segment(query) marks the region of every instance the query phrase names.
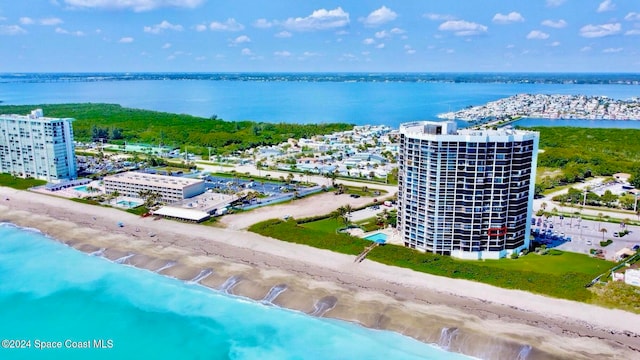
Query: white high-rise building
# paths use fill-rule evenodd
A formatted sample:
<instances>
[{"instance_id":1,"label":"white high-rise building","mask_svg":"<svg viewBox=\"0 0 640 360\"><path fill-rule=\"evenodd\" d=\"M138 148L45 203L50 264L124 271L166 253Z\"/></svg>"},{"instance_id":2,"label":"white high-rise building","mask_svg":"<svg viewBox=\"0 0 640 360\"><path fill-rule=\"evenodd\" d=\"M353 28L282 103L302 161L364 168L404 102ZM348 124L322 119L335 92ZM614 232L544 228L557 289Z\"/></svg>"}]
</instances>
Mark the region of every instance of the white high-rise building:
<instances>
[{"instance_id":1,"label":"white high-rise building","mask_svg":"<svg viewBox=\"0 0 640 360\"><path fill-rule=\"evenodd\" d=\"M457 129L456 122L425 122L403 123L400 128L398 214L398 227L405 246L424 251L468 259L500 258L512 253L528 248L534 191L539 134L535 132L508 129L486 130Z\"/></svg>"},{"instance_id":2,"label":"white high-rise building","mask_svg":"<svg viewBox=\"0 0 640 360\"><path fill-rule=\"evenodd\" d=\"M28 115L0 115L0 173L7 173L25 178L29 177L54 182L77 178L77 168L74 150L72 123L72 118L50 118L44 117L42 109L35 109Z\"/></svg>"}]
</instances>

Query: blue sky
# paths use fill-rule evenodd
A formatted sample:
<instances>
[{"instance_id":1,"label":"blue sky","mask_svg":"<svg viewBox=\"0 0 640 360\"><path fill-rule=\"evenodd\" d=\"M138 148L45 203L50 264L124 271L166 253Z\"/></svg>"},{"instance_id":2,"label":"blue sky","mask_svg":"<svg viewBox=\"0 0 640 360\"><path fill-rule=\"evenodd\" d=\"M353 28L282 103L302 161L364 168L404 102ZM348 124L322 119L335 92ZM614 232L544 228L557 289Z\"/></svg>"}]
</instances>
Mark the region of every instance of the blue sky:
<instances>
[{"instance_id":1,"label":"blue sky","mask_svg":"<svg viewBox=\"0 0 640 360\"><path fill-rule=\"evenodd\" d=\"M349 1L253 0L243 1L221 0L0 0L0 72L72 72L111 71L152 72L162 71L227 72L241 71L306 72L338 71L389 72L640 72L640 0L463 0L433 1L421 0Z\"/></svg>"}]
</instances>

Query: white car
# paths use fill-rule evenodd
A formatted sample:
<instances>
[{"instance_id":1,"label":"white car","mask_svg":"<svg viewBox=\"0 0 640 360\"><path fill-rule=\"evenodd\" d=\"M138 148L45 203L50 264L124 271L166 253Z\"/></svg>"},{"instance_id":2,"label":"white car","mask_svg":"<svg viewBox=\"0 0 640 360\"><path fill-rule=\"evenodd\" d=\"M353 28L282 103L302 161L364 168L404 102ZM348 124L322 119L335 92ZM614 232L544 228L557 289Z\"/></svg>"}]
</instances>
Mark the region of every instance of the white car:
<instances>
[{"instance_id":1,"label":"white car","mask_svg":"<svg viewBox=\"0 0 640 360\"><path fill-rule=\"evenodd\" d=\"M592 241L591 240L587 240L586 243L586 245L592 245Z\"/></svg>"}]
</instances>

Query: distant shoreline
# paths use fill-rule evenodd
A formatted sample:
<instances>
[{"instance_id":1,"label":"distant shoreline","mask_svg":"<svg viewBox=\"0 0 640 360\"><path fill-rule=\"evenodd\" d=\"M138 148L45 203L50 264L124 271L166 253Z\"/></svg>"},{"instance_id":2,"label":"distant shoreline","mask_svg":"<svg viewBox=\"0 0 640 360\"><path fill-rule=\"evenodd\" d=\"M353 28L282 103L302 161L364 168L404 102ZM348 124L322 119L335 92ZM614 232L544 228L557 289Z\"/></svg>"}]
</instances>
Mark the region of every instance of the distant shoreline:
<instances>
[{"instance_id":1,"label":"distant shoreline","mask_svg":"<svg viewBox=\"0 0 640 360\"><path fill-rule=\"evenodd\" d=\"M46 73L16 72L0 73L0 82L86 82L105 81L166 80L198 80L221 81L280 81L303 82L419 82L466 83L541 84L577 85L582 84L609 85L640 85L640 74L636 73L503 73L489 72L485 73L457 72L310 72L215 72L211 73L203 72L83 72L79 73L67 72Z\"/></svg>"},{"instance_id":2,"label":"distant shoreline","mask_svg":"<svg viewBox=\"0 0 640 360\"><path fill-rule=\"evenodd\" d=\"M443 113L437 116L442 119L459 120L483 123L497 121L511 121L517 118L558 119L593 120L640 120L640 97L634 97L629 100L619 100L604 96L566 95L526 94L518 94L477 106L471 106L459 111Z\"/></svg>"}]
</instances>

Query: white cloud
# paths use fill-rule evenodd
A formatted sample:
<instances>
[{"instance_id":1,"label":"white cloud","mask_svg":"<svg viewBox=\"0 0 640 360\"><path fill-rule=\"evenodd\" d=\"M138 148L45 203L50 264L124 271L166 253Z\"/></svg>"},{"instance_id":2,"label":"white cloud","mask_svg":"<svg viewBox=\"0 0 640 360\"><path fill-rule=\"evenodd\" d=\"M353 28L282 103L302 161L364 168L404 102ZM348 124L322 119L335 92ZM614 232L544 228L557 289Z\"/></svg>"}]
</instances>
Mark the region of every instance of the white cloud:
<instances>
[{"instance_id":1,"label":"white cloud","mask_svg":"<svg viewBox=\"0 0 640 360\"><path fill-rule=\"evenodd\" d=\"M132 37L123 37L117 42L122 43L130 43L134 42L134 38Z\"/></svg>"},{"instance_id":2,"label":"white cloud","mask_svg":"<svg viewBox=\"0 0 640 360\"><path fill-rule=\"evenodd\" d=\"M256 20L253 24L254 27L259 28L269 28L273 26L273 25L274 24L266 19L263 18Z\"/></svg>"},{"instance_id":3,"label":"white cloud","mask_svg":"<svg viewBox=\"0 0 640 360\"><path fill-rule=\"evenodd\" d=\"M625 32L626 37L627 36L633 36L640 35L640 29L635 29Z\"/></svg>"},{"instance_id":4,"label":"white cloud","mask_svg":"<svg viewBox=\"0 0 640 360\"><path fill-rule=\"evenodd\" d=\"M195 8L201 4L206 0L64 0L64 2L73 8L93 8L116 9L131 9L137 12L147 11L162 7L178 7Z\"/></svg>"},{"instance_id":5,"label":"white cloud","mask_svg":"<svg viewBox=\"0 0 640 360\"><path fill-rule=\"evenodd\" d=\"M319 53L307 51L306 50L303 54L304 57L311 57L320 56L321 54Z\"/></svg>"},{"instance_id":6,"label":"white cloud","mask_svg":"<svg viewBox=\"0 0 640 360\"><path fill-rule=\"evenodd\" d=\"M172 44L170 43L165 43L162 47L162 49L168 49L172 47Z\"/></svg>"},{"instance_id":7,"label":"white cloud","mask_svg":"<svg viewBox=\"0 0 640 360\"><path fill-rule=\"evenodd\" d=\"M547 0L546 3L547 6L550 7L557 7L563 4L566 0Z\"/></svg>"},{"instance_id":8,"label":"white cloud","mask_svg":"<svg viewBox=\"0 0 640 360\"><path fill-rule=\"evenodd\" d=\"M464 21L465 20L452 20L442 23L438 28L439 30L444 31L452 31L457 36L466 36L479 35L487 32L488 29L487 26L476 23Z\"/></svg>"},{"instance_id":9,"label":"white cloud","mask_svg":"<svg viewBox=\"0 0 640 360\"><path fill-rule=\"evenodd\" d=\"M25 34L28 32L25 30L21 27L17 25L0 25L0 35L14 35Z\"/></svg>"},{"instance_id":10,"label":"white cloud","mask_svg":"<svg viewBox=\"0 0 640 360\"><path fill-rule=\"evenodd\" d=\"M247 43L251 42L251 39L246 35L240 35L231 41L231 45L235 45Z\"/></svg>"},{"instance_id":11,"label":"white cloud","mask_svg":"<svg viewBox=\"0 0 640 360\"><path fill-rule=\"evenodd\" d=\"M433 21L444 21L455 20L455 17L451 15L445 14L429 13L425 13L427 14L423 14L423 17Z\"/></svg>"},{"instance_id":12,"label":"white cloud","mask_svg":"<svg viewBox=\"0 0 640 360\"><path fill-rule=\"evenodd\" d=\"M524 22L525 20L523 16L519 13L517 12L511 12L508 14L503 14L499 13L495 14L492 20L494 23L503 24L508 24L518 22Z\"/></svg>"},{"instance_id":13,"label":"white cloud","mask_svg":"<svg viewBox=\"0 0 640 360\"><path fill-rule=\"evenodd\" d=\"M145 26L143 30L148 33L157 34L161 33L165 30L182 31L183 27L180 25L174 25L165 20L164 19L161 23L151 26Z\"/></svg>"},{"instance_id":14,"label":"white cloud","mask_svg":"<svg viewBox=\"0 0 640 360\"><path fill-rule=\"evenodd\" d=\"M30 25L35 23L35 22L32 18L28 17L21 17L19 20L19 22L23 25Z\"/></svg>"},{"instance_id":15,"label":"white cloud","mask_svg":"<svg viewBox=\"0 0 640 360\"><path fill-rule=\"evenodd\" d=\"M306 31L323 30L339 28L343 27L349 24L349 13L345 12L340 6L332 10L321 9L313 11L311 15L303 18L299 17L295 18L289 18L281 24L286 28L295 31Z\"/></svg>"},{"instance_id":16,"label":"white cloud","mask_svg":"<svg viewBox=\"0 0 640 360\"><path fill-rule=\"evenodd\" d=\"M580 35L587 38L596 38L608 36L618 34L621 30L621 23L607 23L609 24L595 25L590 24L585 26L580 29Z\"/></svg>"},{"instance_id":17,"label":"white cloud","mask_svg":"<svg viewBox=\"0 0 640 360\"><path fill-rule=\"evenodd\" d=\"M400 28L395 27L397 28L393 28L389 31L393 34L402 34L406 33L406 31Z\"/></svg>"},{"instance_id":18,"label":"white cloud","mask_svg":"<svg viewBox=\"0 0 640 360\"><path fill-rule=\"evenodd\" d=\"M604 53L618 53L623 51L623 48L607 48L602 51Z\"/></svg>"},{"instance_id":19,"label":"white cloud","mask_svg":"<svg viewBox=\"0 0 640 360\"><path fill-rule=\"evenodd\" d=\"M547 39L551 36L550 35L541 31L537 30L533 30L526 36L527 39L531 39L542 40Z\"/></svg>"},{"instance_id":20,"label":"white cloud","mask_svg":"<svg viewBox=\"0 0 640 360\"><path fill-rule=\"evenodd\" d=\"M55 30L56 33L60 34L76 36L84 36L85 34L81 31L79 31L71 32L62 28L58 27Z\"/></svg>"},{"instance_id":21,"label":"white cloud","mask_svg":"<svg viewBox=\"0 0 640 360\"><path fill-rule=\"evenodd\" d=\"M551 43L550 46L555 47L559 46L562 44L558 41L555 41Z\"/></svg>"},{"instance_id":22,"label":"white cloud","mask_svg":"<svg viewBox=\"0 0 640 360\"><path fill-rule=\"evenodd\" d=\"M612 0L605 0L599 4L597 11L598 13L610 11L613 11L615 8L616 7Z\"/></svg>"},{"instance_id":23,"label":"white cloud","mask_svg":"<svg viewBox=\"0 0 640 360\"><path fill-rule=\"evenodd\" d=\"M288 38L292 37L292 34L290 32L286 31L282 31L280 32L275 34L274 36L278 38Z\"/></svg>"},{"instance_id":24,"label":"white cloud","mask_svg":"<svg viewBox=\"0 0 640 360\"><path fill-rule=\"evenodd\" d=\"M516 48L515 47L515 45L513 44L509 44L505 47L508 49Z\"/></svg>"},{"instance_id":25,"label":"white cloud","mask_svg":"<svg viewBox=\"0 0 640 360\"><path fill-rule=\"evenodd\" d=\"M284 50L286 51L278 51L274 52L274 55L280 57L290 57L292 54L288 51Z\"/></svg>"},{"instance_id":26,"label":"white cloud","mask_svg":"<svg viewBox=\"0 0 640 360\"><path fill-rule=\"evenodd\" d=\"M406 54L411 55L415 54L416 52L416 50L411 48L407 49L406 50Z\"/></svg>"},{"instance_id":27,"label":"white cloud","mask_svg":"<svg viewBox=\"0 0 640 360\"><path fill-rule=\"evenodd\" d=\"M229 18L224 22L215 22L215 21L210 23L209 28L213 31L240 31L244 29L244 25L243 25L239 23L233 18Z\"/></svg>"},{"instance_id":28,"label":"white cloud","mask_svg":"<svg viewBox=\"0 0 640 360\"><path fill-rule=\"evenodd\" d=\"M194 27L194 29L198 32L202 32L207 30L207 25L201 24L199 24Z\"/></svg>"},{"instance_id":29,"label":"white cloud","mask_svg":"<svg viewBox=\"0 0 640 360\"><path fill-rule=\"evenodd\" d=\"M391 21L395 20L397 17L397 13L383 5L382 7L370 13L363 21L366 26L378 26Z\"/></svg>"},{"instance_id":30,"label":"white cloud","mask_svg":"<svg viewBox=\"0 0 640 360\"><path fill-rule=\"evenodd\" d=\"M206 57L204 56L197 56L199 57L195 57L194 60L197 61L202 61L206 60Z\"/></svg>"},{"instance_id":31,"label":"white cloud","mask_svg":"<svg viewBox=\"0 0 640 360\"><path fill-rule=\"evenodd\" d=\"M587 52L592 50L593 49L589 46L586 46L582 48L579 50L582 52Z\"/></svg>"},{"instance_id":32,"label":"white cloud","mask_svg":"<svg viewBox=\"0 0 640 360\"><path fill-rule=\"evenodd\" d=\"M385 47L385 44L383 43L379 43L381 44L376 45L376 48L381 49Z\"/></svg>"},{"instance_id":33,"label":"white cloud","mask_svg":"<svg viewBox=\"0 0 640 360\"><path fill-rule=\"evenodd\" d=\"M252 56L254 55L252 51L248 48L244 48L241 50L241 54L245 56Z\"/></svg>"},{"instance_id":34,"label":"white cloud","mask_svg":"<svg viewBox=\"0 0 640 360\"><path fill-rule=\"evenodd\" d=\"M32 19L34 18L26 17L20 17L19 22L23 25L28 25L37 24L45 26L55 26L63 23L63 21L59 18L52 17L48 18L44 18L37 20Z\"/></svg>"},{"instance_id":35,"label":"white cloud","mask_svg":"<svg viewBox=\"0 0 640 360\"><path fill-rule=\"evenodd\" d=\"M375 33L374 36L377 38L384 38L389 37L389 33L387 31L383 30Z\"/></svg>"},{"instance_id":36,"label":"white cloud","mask_svg":"<svg viewBox=\"0 0 640 360\"><path fill-rule=\"evenodd\" d=\"M370 45L375 44L375 40L371 38L367 38L363 40L363 44L368 45Z\"/></svg>"},{"instance_id":37,"label":"white cloud","mask_svg":"<svg viewBox=\"0 0 640 360\"><path fill-rule=\"evenodd\" d=\"M541 25L553 28L563 28L567 26L567 22L565 20L561 19L556 21L548 19L547 19L543 21L542 21Z\"/></svg>"},{"instance_id":38,"label":"white cloud","mask_svg":"<svg viewBox=\"0 0 640 360\"><path fill-rule=\"evenodd\" d=\"M640 13L633 12L629 12L625 17L624 19L628 21L640 21Z\"/></svg>"},{"instance_id":39,"label":"white cloud","mask_svg":"<svg viewBox=\"0 0 640 360\"><path fill-rule=\"evenodd\" d=\"M40 19L39 22L41 25L48 26L53 26L58 25L63 23L63 21L61 19L57 18L42 18L44 19Z\"/></svg>"}]
</instances>

